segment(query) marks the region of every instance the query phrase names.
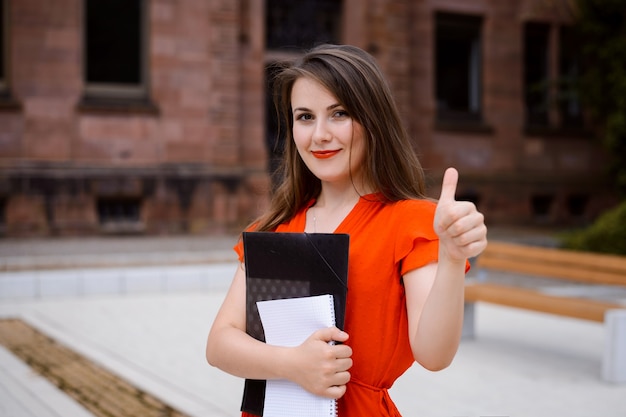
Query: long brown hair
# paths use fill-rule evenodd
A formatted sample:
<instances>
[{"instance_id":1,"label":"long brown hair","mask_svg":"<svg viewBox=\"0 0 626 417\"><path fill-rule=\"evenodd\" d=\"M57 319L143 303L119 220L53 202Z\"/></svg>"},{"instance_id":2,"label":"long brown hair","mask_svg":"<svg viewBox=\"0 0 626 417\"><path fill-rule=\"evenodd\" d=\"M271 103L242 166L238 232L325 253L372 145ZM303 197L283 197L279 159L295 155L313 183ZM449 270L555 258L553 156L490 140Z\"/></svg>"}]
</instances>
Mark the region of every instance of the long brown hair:
<instances>
[{"instance_id":1,"label":"long brown hair","mask_svg":"<svg viewBox=\"0 0 626 417\"><path fill-rule=\"evenodd\" d=\"M274 80L274 102L279 118L280 134L284 135L285 145L283 158L279 173L282 180L273 195L269 211L255 221L257 231L268 231L289 220L310 200L317 197L321 191L321 183L304 164L293 142L293 117L291 105L291 92L296 79L306 77L320 83L334 95L352 118L365 128L365 157L364 182L369 184L389 202L410 199L425 199L425 183L423 170L402 123L389 86L382 72L372 56L357 47L346 45L320 45L278 71Z\"/></svg>"}]
</instances>

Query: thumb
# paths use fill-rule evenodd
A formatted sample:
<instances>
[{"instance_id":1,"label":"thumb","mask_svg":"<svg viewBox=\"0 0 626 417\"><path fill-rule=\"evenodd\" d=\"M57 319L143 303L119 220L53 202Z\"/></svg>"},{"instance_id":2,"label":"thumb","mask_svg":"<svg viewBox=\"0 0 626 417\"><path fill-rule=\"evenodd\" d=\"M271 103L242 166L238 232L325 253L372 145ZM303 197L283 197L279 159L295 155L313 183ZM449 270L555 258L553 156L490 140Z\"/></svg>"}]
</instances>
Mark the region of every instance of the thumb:
<instances>
[{"instance_id":1,"label":"thumb","mask_svg":"<svg viewBox=\"0 0 626 417\"><path fill-rule=\"evenodd\" d=\"M458 180L458 171L454 168L448 168L444 174L442 185L441 194L438 202L451 202L455 200L455 196Z\"/></svg>"}]
</instances>

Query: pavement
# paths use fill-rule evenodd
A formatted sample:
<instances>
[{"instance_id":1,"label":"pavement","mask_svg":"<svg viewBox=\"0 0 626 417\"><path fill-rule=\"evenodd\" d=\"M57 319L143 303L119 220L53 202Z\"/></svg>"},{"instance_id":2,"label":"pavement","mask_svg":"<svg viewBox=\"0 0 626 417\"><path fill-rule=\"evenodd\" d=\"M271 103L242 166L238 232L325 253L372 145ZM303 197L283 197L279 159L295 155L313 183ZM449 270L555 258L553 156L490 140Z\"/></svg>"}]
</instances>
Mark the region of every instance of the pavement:
<instances>
[{"instance_id":1,"label":"pavement","mask_svg":"<svg viewBox=\"0 0 626 417\"><path fill-rule=\"evenodd\" d=\"M238 416L243 382L208 365L204 356L206 336L236 268L236 258L231 249L237 238L233 236L176 236L172 237L118 237L96 238L0 239L0 318L20 318L40 331L191 417ZM604 350L604 328L601 324L479 303L476 310L476 339L464 339L450 368L435 373L424 370L416 364L403 375L391 389L391 395L403 416L444 417L626 417L626 385L608 384L601 379L601 360ZM0 347L0 417L93 416L87 410L34 371L5 348ZM552 242L547 235L527 230L490 232L490 239L515 240L550 246Z\"/></svg>"}]
</instances>

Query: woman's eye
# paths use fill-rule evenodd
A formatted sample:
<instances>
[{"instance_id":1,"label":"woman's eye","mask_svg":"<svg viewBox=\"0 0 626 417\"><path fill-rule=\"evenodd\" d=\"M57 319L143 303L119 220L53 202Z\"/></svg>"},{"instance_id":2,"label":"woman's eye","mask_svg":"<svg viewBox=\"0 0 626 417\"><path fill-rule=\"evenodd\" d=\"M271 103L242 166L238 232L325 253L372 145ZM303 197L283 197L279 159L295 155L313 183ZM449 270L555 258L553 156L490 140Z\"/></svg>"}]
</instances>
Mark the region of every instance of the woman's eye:
<instances>
[{"instance_id":1,"label":"woman's eye","mask_svg":"<svg viewBox=\"0 0 626 417\"><path fill-rule=\"evenodd\" d=\"M347 111L343 110L338 110L332 115L336 118L342 118L349 117Z\"/></svg>"},{"instance_id":2,"label":"woman's eye","mask_svg":"<svg viewBox=\"0 0 626 417\"><path fill-rule=\"evenodd\" d=\"M296 120L300 120L305 121L312 120L312 115L307 113L303 113L296 116Z\"/></svg>"}]
</instances>

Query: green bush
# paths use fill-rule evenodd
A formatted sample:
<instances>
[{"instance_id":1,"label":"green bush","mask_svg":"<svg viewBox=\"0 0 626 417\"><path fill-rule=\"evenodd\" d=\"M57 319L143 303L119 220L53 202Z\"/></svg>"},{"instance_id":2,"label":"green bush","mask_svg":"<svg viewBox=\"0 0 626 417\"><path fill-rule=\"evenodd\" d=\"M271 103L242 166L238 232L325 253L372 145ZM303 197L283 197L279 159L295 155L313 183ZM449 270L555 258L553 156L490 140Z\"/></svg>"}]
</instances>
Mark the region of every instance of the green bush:
<instances>
[{"instance_id":1,"label":"green bush","mask_svg":"<svg viewBox=\"0 0 626 417\"><path fill-rule=\"evenodd\" d=\"M569 233L563 236L562 242L562 246L567 249L623 255L626 255L626 200L616 207L604 213L591 225L587 228L579 231Z\"/></svg>"}]
</instances>

